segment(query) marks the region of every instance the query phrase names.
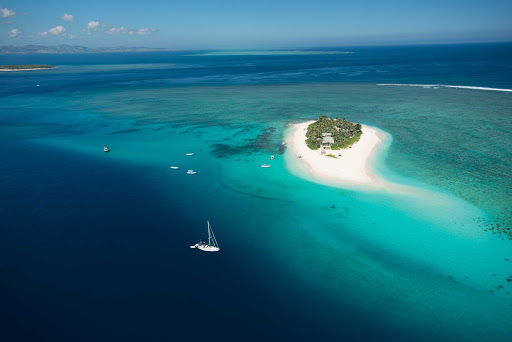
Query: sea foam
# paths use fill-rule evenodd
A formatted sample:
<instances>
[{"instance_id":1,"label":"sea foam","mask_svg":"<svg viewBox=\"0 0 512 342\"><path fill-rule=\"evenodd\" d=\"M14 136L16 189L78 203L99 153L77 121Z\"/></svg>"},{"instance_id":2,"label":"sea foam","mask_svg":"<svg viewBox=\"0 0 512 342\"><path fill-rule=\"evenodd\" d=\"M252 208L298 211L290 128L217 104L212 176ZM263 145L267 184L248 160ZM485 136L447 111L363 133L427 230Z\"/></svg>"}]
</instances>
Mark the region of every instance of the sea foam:
<instances>
[{"instance_id":1,"label":"sea foam","mask_svg":"<svg viewBox=\"0 0 512 342\"><path fill-rule=\"evenodd\" d=\"M450 88L468 89L477 90L495 91L506 92L512 92L512 89L494 88L485 87L467 86L452 85L434 84L395 84L391 83L393 84L378 84L376 85L383 86L409 86L414 87L433 88L437 88L441 87Z\"/></svg>"}]
</instances>

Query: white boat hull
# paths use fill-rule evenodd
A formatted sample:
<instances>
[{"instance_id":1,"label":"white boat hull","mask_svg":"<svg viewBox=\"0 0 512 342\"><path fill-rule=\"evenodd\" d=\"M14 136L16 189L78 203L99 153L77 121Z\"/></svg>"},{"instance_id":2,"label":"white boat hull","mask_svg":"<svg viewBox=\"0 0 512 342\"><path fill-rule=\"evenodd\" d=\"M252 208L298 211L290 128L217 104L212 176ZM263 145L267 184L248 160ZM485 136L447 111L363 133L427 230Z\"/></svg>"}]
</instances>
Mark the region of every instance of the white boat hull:
<instances>
[{"instance_id":1,"label":"white boat hull","mask_svg":"<svg viewBox=\"0 0 512 342\"><path fill-rule=\"evenodd\" d=\"M213 246L205 244L197 243L199 244L193 245L195 246L190 246L190 248L196 248L202 251L209 252L216 252L220 250L220 248Z\"/></svg>"},{"instance_id":2,"label":"white boat hull","mask_svg":"<svg viewBox=\"0 0 512 342\"><path fill-rule=\"evenodd\" d=\"M216 252L220 250L220 248L212 246L204 246L205 245L197 247L200 251L201 250L207 252Z\"/></svg>"}]
</instances>

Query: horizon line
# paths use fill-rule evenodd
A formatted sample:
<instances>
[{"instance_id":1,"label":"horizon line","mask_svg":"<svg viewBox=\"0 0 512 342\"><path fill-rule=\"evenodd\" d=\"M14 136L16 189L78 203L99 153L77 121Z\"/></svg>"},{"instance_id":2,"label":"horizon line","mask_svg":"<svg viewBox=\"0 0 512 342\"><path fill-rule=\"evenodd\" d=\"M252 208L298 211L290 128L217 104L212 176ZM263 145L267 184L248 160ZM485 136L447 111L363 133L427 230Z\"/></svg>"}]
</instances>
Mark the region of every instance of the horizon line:
<instances>
[{"instance_id":1,"label":"horizon line","mask_svg":"<svg viewBox=\"0 0 512 342\"><path fill-rule=\"evenodd\" d=\"M372 47L423 46L452 45L473 45L496 44L508 44L512 43L512 40L507 40L505 41L490 41L468 42L449 42L427 43L397 43L387 44L383 43L369 44L357 44L335 45L302 46L286 47L251 47L229 48L224 48L220 47L216 48L189 48L157 47L141 46L115 45L95 46L97 47L77 44L55 44L51 45L35 44L13 45L14 44L4 45L0 45L0 48L13 47L21 48L30 46L47 47L69 46L82 47L89 49L125 48L140 49L169 50L167 51L250 51L289 50L306 49L304 50L313 49L338 48L363 47Z\"/></svg>"}]
</instances>

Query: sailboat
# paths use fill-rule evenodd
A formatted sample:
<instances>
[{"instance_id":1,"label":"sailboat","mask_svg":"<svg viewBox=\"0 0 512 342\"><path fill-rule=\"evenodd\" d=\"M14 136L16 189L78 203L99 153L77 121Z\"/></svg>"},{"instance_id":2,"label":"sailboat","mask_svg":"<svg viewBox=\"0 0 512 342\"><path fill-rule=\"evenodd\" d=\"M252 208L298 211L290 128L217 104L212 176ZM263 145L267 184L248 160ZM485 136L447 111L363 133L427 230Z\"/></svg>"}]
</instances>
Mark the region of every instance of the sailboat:
<instances>
[{"instance_id":1,"label":"sailboat","mask_svg":"<svg viewBox=\"0 0 512 342\"><path fill-rule=\"evenodd\" d=\"M207 221L208 225L208 243L205 243L201 241L198 243L192 246L189 247L191 248L196 248L203 251L208 252L218 252L220 249L216 239L210 225L209 221Z\"/></svg>"}]
</instances>

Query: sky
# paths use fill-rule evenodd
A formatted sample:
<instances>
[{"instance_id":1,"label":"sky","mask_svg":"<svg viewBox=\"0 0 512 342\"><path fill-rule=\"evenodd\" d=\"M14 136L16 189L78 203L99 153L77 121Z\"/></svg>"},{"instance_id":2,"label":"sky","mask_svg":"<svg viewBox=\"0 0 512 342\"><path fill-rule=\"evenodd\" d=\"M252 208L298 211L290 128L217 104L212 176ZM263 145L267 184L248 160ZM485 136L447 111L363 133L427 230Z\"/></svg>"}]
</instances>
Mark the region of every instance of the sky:
<instances>
[{"instance_id":1,"label":"sky","mask_svg":"<svg viewBox=\"0 0 512 342\"><path fill-rule=\"evenodd\" d=\"M136 46L187 49L219 49L309 47L322 46L418 44L512 41L512 0L449 0L409 1L395 0L369 0L349 1L318 0L312 1L292 0L181 0L105 0L69 1L43 0L0 0L0 45L25 45L29 44L48 45L67 44L94 47L121 46Z\"/></svg>"}]
</instances>

